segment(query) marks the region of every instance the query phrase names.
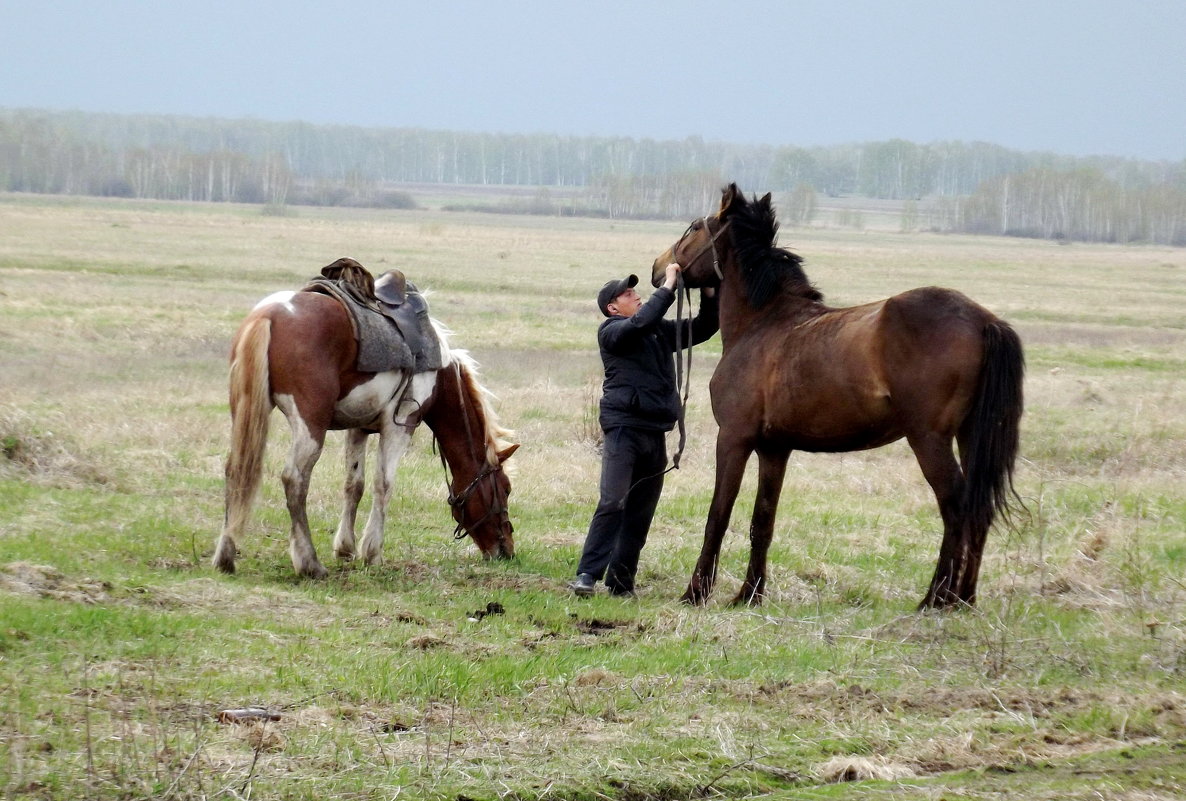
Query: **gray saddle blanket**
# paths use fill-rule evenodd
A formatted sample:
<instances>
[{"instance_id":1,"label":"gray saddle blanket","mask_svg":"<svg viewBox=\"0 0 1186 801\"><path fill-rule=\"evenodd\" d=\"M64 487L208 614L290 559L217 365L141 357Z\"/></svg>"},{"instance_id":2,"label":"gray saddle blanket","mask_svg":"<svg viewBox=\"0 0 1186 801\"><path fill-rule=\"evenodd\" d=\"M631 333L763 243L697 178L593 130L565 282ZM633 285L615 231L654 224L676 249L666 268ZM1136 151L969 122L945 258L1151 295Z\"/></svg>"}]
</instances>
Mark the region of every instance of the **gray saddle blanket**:
<instances>
[{"instance_id":1,"label":"gray saddle blanket","mask_svg":"<svg viewBox=\"0 0 1186 801\"><path fill-rule=\"evenodd\" d=\"M401 291L398 296L387 295L398 302L394 304L375 297L366 298L352 283L320 277L313 278L302 290L326 294L339 300L347 310L351 319L358 348L356 367L360 372L382 372L394 370L410 370L417 373L437 370L442 367L440 340L429 319L427 301L411 282L404 282L402 274L386 273L378 279L382 283L387 276L398 277Z\"/></svg>"}]
</instances>

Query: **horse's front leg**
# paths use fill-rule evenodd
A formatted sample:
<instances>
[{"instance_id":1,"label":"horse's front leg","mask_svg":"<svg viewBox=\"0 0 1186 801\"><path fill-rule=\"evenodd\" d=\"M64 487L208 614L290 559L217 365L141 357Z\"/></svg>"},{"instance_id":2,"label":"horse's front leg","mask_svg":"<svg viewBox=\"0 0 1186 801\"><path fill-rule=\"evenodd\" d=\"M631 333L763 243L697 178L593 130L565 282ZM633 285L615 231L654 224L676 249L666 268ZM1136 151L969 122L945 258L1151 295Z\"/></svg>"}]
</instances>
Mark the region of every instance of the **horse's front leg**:
<instances>
[{"instance_id":1,"label":"horse's front leg","mask_svg":"<svg viewBox=\"0 0 1186 801\"><path fill-rule=\"evenodd\" d=\"M769 454L759 451L759 464L758 487L750 528L751 551L745 580L739 592L732 601L733 605L759 606L763 598L766 584L767 556L773 533L774 524L789 452Z\"/></svg>"},{"instance_id":2,"label":"horse's front leg","mask_svg":"<svg viewBox=\"0 0 1186 801\"><path fill-rule=\"evenodd\" d=\"M374 478L372 506L360 545L360 556L366 565L381 563L386 514L394 484L397 467L411 440L411 430L389 418L381 431Z\"/></svg>"},{"instance_id":3,"label":"horse's front leg","mask_svg":"<svg viewBox=\"0 0 1186 801\"><path fill-rule=\"evenodd\" d=\"M738 443L724 442L720 433L717 440L716 467L714 492L706 525L702 549L687 588L680 600L685 603L701 605L706 602L713 589L722 542L729 523L732 511L751 451L750 447Z\"/></svg>"},{"instance_id":4,"label":"horse's front leg","mask_svg":"<svg viewBox=\"0 0 1186 801\"><path fill-rule=\"evenodd\" d=\"M351 429L346 432L344 452L345 478L343 493L343 507L341 519L333 541L335 553L340 560L352 560L355 556L355 525L358 507L364 490L365 472L365 455L368 432L362 429Z\"/></svg>"},{"instance_id":5,"label":"horse's front leg","mask_svg":"<svg viewBox=\"0 0 1186 801\"><path fill-rule=\"evenodd\" d=\"M298 575L319 579L327 577L328 573L318 559L312 541L307 517L306 504L311 474L322 450L326 430L324 426L310 427L302 417L291 398L278 399L278 404L288 419L292 433L292 442L289 459L282 473L282 480L291 521L289 544L290 555L294 569Z\"/></svg>"}]
</instances>

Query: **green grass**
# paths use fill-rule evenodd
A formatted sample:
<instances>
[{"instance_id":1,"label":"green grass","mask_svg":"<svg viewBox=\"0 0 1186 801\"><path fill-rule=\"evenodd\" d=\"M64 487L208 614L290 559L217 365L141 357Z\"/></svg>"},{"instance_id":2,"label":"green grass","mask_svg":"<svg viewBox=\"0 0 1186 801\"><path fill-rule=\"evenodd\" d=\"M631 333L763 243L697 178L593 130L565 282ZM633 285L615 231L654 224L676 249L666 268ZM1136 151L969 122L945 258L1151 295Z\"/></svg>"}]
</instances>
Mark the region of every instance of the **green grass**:
<instances>
[{"instance_id":1,"label":"green grass","mask_svg":"<svg viewBox=\"0 0 1186 801\"><path fill-rule=\"evenodd\" d=\"M592 295L608 275L645 271L683 226L448 213L301 209L297 217L265 217L246 207L0 197L0 655L0 787L7 799L203 798L664 799L760 797L818 799L1164 799L1186 794L1186 533L1186 414L1181 317L1183 251L820 228L783 231L830 302L859 303L920 284L953 285L1016 323L1028 348L1027 407L1017 485L1029 512L990 537L976 610L920 614L914 610L933 569L941 529L933 498L903 443L861 454L792 456L771 551L771 590L760 610L726 606L745 572L755 476L747 474L722 556L720 586L706 609L677 603L697 554L712 485L713 431L706 386L720 343L696 349L687 454L668 484L642 563L638 600L574 599L566 590L595 499L599 460L585 419L599 379ZM382 566L338 565L329 554L343 472L335 436L316 470L308 514L330 578L318 583L294 578L286 551L287 517L278 478L289 436L275 414L265 482L235 576L220 576L207 564L222 518L222 461L226 448L225 347L247 309L270 290L295 287L342 254L378 270L397 265L430 295L433 312L478 359L505 424L516 430L513 508L518 559L485 564L469 542L453 543L441 467L422 432L399 470ZM256 704L278 711L280 721L242 726L219 723L219 711Z\"/></svg>"}]
</instances>

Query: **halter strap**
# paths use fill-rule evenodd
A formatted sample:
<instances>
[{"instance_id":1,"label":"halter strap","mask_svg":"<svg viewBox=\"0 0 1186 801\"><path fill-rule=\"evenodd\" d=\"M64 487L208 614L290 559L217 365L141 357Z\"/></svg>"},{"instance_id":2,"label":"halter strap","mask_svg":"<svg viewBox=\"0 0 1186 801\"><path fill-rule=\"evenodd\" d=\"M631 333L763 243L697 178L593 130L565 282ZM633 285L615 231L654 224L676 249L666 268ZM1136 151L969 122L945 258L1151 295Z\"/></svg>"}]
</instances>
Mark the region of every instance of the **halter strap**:
<instances>
[{"instance_id":1,"label":"halter strap","mask_svg":"<svg viewBox=\"0 0 1186 801\"><path fill-rule=\"evenodd\" d=\"M720 265L718 253L715 244L718 238L728 229L730 222L726 222L720 225L715 235L710 233L708 242L693 256L686 261L685 267L695 262L707 251L711 249L713 258L713 269L719 281L723 281L724 277ZM708 217L706 216L693 221L680 239L682 243L697 221L703 221L706 231L708 231Z\"/></svg>"}]
</instances>

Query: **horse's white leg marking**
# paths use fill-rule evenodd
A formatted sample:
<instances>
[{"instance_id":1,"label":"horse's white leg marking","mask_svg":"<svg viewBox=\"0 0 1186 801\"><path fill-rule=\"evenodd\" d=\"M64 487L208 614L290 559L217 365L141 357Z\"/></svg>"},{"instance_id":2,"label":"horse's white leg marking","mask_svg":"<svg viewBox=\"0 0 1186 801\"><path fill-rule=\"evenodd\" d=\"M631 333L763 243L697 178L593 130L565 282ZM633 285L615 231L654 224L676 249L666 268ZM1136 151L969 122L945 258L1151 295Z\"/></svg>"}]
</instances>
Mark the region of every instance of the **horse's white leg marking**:
<instances>
[{"instance_id":1,"label":"horse's white leg marking","mask_svg":"<svg viewBox=\"0 0 1186 801\"><path fill-rule=\"evenodd\" d=\"M346 475L344 487L344 501L341 520L334 539L335 554L342 560L352 560L355 556L355 521L360 500L364 490L365 470L365 455L368 433L362 429L355 428L346 431L344 454Z\"/></svg>"},{"instance_id":2,"label":"horse's white leg marking","mask_svg":"<svg viewBox=\"0 0 1186 801\"><path fill-rule=\"evenodd\" d=\"M388 419L381 431L374 475L372 504L360 546L360 556L367 565L381 563L386 512L394 485L395 472L411 440L411 434L402 426Z\"/></svg>"},{"instance_id":3,"label":"horse's white leg marking","mask_svg":"<svg viewBox=\"0 0 1186 801\"><path fill-rule=\"evenodd\" d=\"M301 416L293 398L287 395L276 395L274 401L288 419L292 433L292 445L288 462L281 475L292 525L289 544L290 555L294 569L299 575L322 579L329 574L318 560L311 538L306 511L306 503L311 473L322 449L322 444L312 435Z\"/></svg>"},{"instance_id":4,"label":"horse's white leg marking","mask_svg":"<svg viewBox=\"0 0 1186 801\"><path fill-rule=\"evenodd\" d=\"M412 431L407 426L409 418L414 416L418 419L422 404L431 397L436 379L435 372L414 374L410 386L393 414L385 414L381 432L374 480L372 506L360 545L360 556L368 565L381 561L386 513L394 486L397 468L411 441Z\"/></svg>"}]
</instances>

